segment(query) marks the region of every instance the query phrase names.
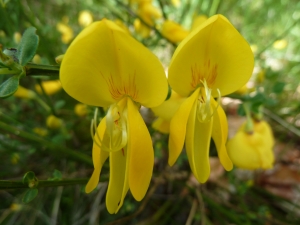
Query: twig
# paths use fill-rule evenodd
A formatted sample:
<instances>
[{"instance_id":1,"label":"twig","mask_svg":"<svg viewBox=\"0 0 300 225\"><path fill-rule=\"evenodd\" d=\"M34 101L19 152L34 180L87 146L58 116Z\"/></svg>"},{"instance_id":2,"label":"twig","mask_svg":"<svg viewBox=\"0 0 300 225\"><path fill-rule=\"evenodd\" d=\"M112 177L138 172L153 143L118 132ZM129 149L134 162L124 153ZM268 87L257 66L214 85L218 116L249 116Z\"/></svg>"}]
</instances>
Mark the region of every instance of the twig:
<instances>
[{"instance_id":1,"label":"twig","mask_svg":"<svg viewBox=\"0 0 300 225\"><path fill-rule=\"evenodd\" d=\"M80 152L69 149L63 146L59 145L47 140L40 137L34 134L29 133L18 128L12 126L0 121L0 130L4 130L18 136L26 139L29 140L40 143L41 145L46 147L53 152L60 155L62 154L73 158L74 159L81 160L79 161L84 162L89 165L93 165L91 158L87 155ZM1 113L0 116L1 118Z\"/></svg>"},{"instance_id":2,"label":"twig","mask_svg":"<svg viewBox=\"0 0 300 225\"><path fill-rule=\"evenodd\" d=\"M131 220L131 219L136 217L143 211L150 199L150 198L153 194L160 183L159 180L161 179L158 179L151 188L147 194L139 208L136 212L131 215L122 218L107 224L108 225L123 224L127 224L124 222Z\"/></svg>"},{"instance_id":3,"label":"twig","mask_svg":"<svg viewBox=\"0 0 300 225\"><path fill-rule=\"evenodd\" d=\"M197 201L194 199L192 203L192 206L187 220L185 224L186 225L191 225L195 214L197 209Z\"/></svg>"},{"instance_id":4,"label":"twig","mask_svg":"<svg viewBox=\"0 0 300 225\"><path fill-rule=\"evenodd\" d=\"M291 124L287 122L283 119L271 111L267 109L265 109L263 110L264 114L265 114L269 117L274 120L288 130L297 136L300 137L300 130L295 127Z\"/></svg>"},{"instance_id":5,"label":"twig","mask_svg":"<svg viewBox=\"0 0 300 225\"><path fill-rule=\"evenodd\" d=\"M175 44L170 40L161 34L161 32L154 26L149 25L149 24L138 15L132 11L129 7L120 1L118 0L114 0L125 9L126 9L127 12L132 16L139 19L141 22L149 28L153 30L162 38L166 40L176 48L178 46Z\"/></svg>"},{"instance_id":6,"label":"twig","mask_svg":"<svg viewBox=\"0 0 300 225\"><path fill-rule=\"evenodd\" d=\"M56 180L50 181L52 180L39 180L37 186L37 188L46 187L51 187L64 186L82 184L86 184L88 180L88 178L81 178L79 179L72 179ZM24 184L23 181L14 181L4 180L0 180L0 190L14 189L18 189L29 188L27 183Z\"/></svg>"},{"instance_id":7,"label":"twig","mask_svg":"<svg viewBox=\"0 0 300 225\"><path fill-rule=\"evenodd\" d=\"M199 188L195 188L195 192L197 196L200 208L201 218L201 225L206 225L205 220L206 217L205 212L204 202L202 196L200 189L199 191L200 186Z\"/></svg>"}]
</instances>

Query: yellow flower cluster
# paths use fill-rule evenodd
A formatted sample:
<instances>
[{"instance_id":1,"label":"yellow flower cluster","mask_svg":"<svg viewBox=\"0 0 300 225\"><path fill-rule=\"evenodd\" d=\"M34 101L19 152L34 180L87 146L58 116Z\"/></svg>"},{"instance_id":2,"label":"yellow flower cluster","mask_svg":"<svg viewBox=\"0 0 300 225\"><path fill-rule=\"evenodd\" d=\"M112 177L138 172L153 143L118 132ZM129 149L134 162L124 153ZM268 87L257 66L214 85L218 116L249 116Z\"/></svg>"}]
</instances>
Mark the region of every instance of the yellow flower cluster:
<instances>
[{"instance_id":1,"label":"yellow flower cluster","mask_svg":"<svg viewBox=\"0 0 300 225\"><path fill-rule=\"evenodd\" d=\"M185 142L186 150L191 169L199 182L205 182L210 174L209 155L210 140L212 136L216 145L221 163L226 170L231 170L233 166L226 148L228 129L226 116L220 104L220 97L231 93L237 90L247 82L251 76L254 64L254 57L249 45L228 20L223 15L215 15L200 24L185 37L176 50L169 65L168 76L167 80L162 66L156 56L140 43L134 39L123 29L115 23L106 19L93 23L84 29L73 41L65 54L61 65L60 80L65 91L71 96L84 104L108 108L106 116L101 120L95 133L92 154L94 171L86 187L86 192L90 192L96 188L99 182L99 178L103 164L109 157L110 176L106 198L106 205L109 213L117 213L123 203L126 194L130 190L134 198L138 201L142 200L150 184L154 162L154 155L151 137L139 111L141 106L153 108L154 112L171 125L169 127L161 121L157 123L163 132L170 132L169 141L169 162L171 166L175 163L182 150ZM146 23L153 24L153 19L162 16L151 4L151 0L136 1L139 14ZM174 91L170 99L164 103L168 90L168 82Z\"/></svg>"}]
</instances>

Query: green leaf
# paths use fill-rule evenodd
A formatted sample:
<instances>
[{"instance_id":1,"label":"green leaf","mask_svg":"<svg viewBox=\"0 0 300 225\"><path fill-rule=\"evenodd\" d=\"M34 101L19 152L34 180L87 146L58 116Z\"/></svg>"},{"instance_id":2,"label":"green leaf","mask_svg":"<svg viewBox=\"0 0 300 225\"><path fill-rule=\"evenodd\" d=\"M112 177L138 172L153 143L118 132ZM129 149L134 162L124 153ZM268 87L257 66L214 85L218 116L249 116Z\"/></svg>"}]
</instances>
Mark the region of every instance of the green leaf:
<instances>
[{"instance_id":1,"label":"green leaf","mask_svg":"<svg viewBox=\"0 0 300 225\"><path fill-rule=\"evenodd\" d=\"M13 60L18 63L18 54L17 49L13 48L10 48L6 49L2 52L6 55L12 57Z\"/></svg>"},{"instance_id":2,"label":"green leaf","mask_svg":"<svg viewBox=\"0 0 300 225\"><path fill-rule=\"evenodd\" d=\"M238 115L243 116L247 115L246 114L245 110L243 106L243 104L239 104L238 109L237 111Z\"/></svg>"},{"instance_id":3,"label":"green leaf","mask_svg":"<svg viewBox=\"0 0 300 225\"><path fill-rule=\"evenodd\" d=\"M35 173L31 171L27 172L23 177L23 183L27 183L31 181L31 180L35 180L36 178Z\"/></svg>"},{"instance_id":4,"label":"green leaf","mask_svg":"<svg viewBox=\"0 0 300 225\"><path fill-rule=\"evenodd\" d=\"M27 64L34 56L36 52L38 45L39 41L39 37L36 33L36 28L33 27L29 27L24 33L21 40L19 45L17 54L19 63L23 66Z\"/></svg>"},{"instance_id":5,"label":"green leaf","mask_svg":"<svg viewBox=\"0 0 300 225\"><path fill-rule=\"evenodd\" d=\"M28 189L25 193L22 199L23 203L28 203L34 199L37 195L38 193L38 189L34 188L32 189Z\"/></svg>"},{"instance_id":6,"label":"green leaf","mask_svg":"<svg viewBox=\"0 0 300 225\"><path fill-rule=\"evenodd\" d=\"M55 169L53 173L53 180L61 180L62 179L62 175L60 171Z\"/></svg>"},{"instance_id":7,"label":"green leaf","mask_svg":"<svg viewBox=\"0 0 300 225\"><path fill-rule=\"evenodd\" d=\"M0 86L0 98L4 98L8 97L12 95L17 91L19 84L19 75L16 75L8 79L3 83Z\"/></svg>"},{"instance_id":8,"label":"green leaf","mask_svg":"<svg viewBox=\"0 0 300 225\"><path fill-rule=\"evenodd\" d=\"M274 93L279 94L284 90L285 84L284 82L276 82L273 87L273 91Z\"/></svg>"}]
</instances>

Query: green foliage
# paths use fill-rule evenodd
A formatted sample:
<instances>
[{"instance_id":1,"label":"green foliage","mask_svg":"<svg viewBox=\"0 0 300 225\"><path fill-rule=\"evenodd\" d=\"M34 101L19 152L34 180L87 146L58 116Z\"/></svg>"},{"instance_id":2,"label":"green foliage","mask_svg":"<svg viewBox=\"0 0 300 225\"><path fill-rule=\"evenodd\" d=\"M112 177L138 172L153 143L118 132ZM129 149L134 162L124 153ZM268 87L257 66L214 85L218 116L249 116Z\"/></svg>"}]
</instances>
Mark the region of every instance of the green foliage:
<instances>
[{"instance_id":1,"label":"green foliage","mask_svg":"<svg viewBox=\"0 0 300 225\"><path fill-rule=\"evenodd\" d=\"M4 98L8 97L12 95L17 91L19 84L19 75L15 75L13 76L5 81L5 82L0 85L0 98Z\"/></svg>"},{"instance_id":2,"label":"green foliage","mask_svg":"<svg viewBox=\"0 0 300 225\"><path fill-rule=\"evenodd\" d=\"M23 204L24 203L28 203L35 199L38 194L38 189L34 188L30 189L28 189L25 193L22 199Z\"/></svg>"},{"instance_id":3,"label":"green foliage","mask_svg":"<svg viewBox=\"0 0 300 225\"><path fill-rule=\"evenodd\" d=\"M36 28L32 27L28 28L27 28L23 35L19 45L17 49L17 58L20 65L25 66L28 62L32 60L32 59L36 53L37 48L39 43L39 37L36 33Z\"/></svg>"}]
</instances>

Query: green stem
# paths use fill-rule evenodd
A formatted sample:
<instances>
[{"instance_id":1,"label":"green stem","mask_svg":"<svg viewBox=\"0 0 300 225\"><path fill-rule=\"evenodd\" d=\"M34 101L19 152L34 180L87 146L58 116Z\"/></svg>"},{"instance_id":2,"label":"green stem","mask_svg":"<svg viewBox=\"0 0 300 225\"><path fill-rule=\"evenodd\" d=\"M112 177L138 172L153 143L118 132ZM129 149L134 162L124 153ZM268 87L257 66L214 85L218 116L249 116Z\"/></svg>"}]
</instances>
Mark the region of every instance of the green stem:
<instances>
[{"instance_id":1,"label":"green stem","mask_svg":"<svg viewBox=\"0 0 300 225\"><path fill-rule=\"evenodd\" d=\"M43 94L47 100L48 103L50 107L50 110L48 111L52 111L52 114L56 116L57 116L56 111L54 107L50 98L45 91L45 90L40 79L37 79L39 85L41 89Z\"/></svg>"},{"instance_id":2,"label":"green stem","mask_svg":"<svg viewBox=\"0 0 300 225\"><path fill-rule=\"evenodd\" d=\"M287 122L283 119L274 113L272 111L265 108L263 109L263 113L267 115L270 118L274 120L282 126L297 136L300 137L300 130L295 127L291 124Z\"/></svg>"},{"instance_id":3,"label":"green stem","mask_svg":"<svg viewBox=\"0 0 300 225\"><path fill-rule=\"evenodd\" d=\"M261 54L265 51L271 46L272 46L274 42L284 37L285 35L286 37L286 34L290 32L290 31L294 26L298 24L299 20L299 19L295 21L294 22L294 23L284 31L278 36L274 39L259 52L255 55L255 58L259 58Z\"/></svg>"},{"instance_id":4,"label":"green stem","mask_svg":"<svg viewBox=\"0 0 300 225\"><path fill-rule=\"evenodd\" d=\"M37 142L43 146L47 147L49 150L56 154L62 156L60 155L68 156L71 158L78 160L85 163L89 165L93 165L93 164L90 157L85 154L73 150L51 142L40 137L34 134L29 133L12 126L9 125L0 121L0 129L4 130L13 134L31 141Z\"/></svg>"},{"instance_id":5,"label":"green stem","mask_svg":"<svg viewBox=\"0 0 300 225\"><path fill-rule=\"evenodd\" d=\"M49 114L51 112L51 108L40 98L36 95L34 98Z\"/></svg>"},{"instance_id":6,"label":"green stem","mask_svg":"<svg viewBox=\"0 0 300 225\"><path fill-rule=\"evenodd\" d=\"M82 184L86 184L88 180L88 178L82 178L78 179L69 179L53 181L49 180L39 180L37 187L37 188L46 187L51 187L64 186ZM10 189L29 188L27 184L22 181L16 181L0 180L0 190Z\"/></svg>"},{"instance_id":7,"label":"green stem","mask_svg":"<svg viewBox=\"0 0 300 225\"><path fill-rule=\"evenodd\" d=\"M251 115L250 107L248 102L244 102L243 105L245 112L247 120L246 119L246 124L244 130L244 131L249 134L253 133L253 121Z\"/></svg>"},{"instance_id":8,"label":"green stem","mask_svg":"<svg viewBox=\"0 0 300 225\"><path fill-rule=\"evenodd\" d=\"M26 72L26 76L35 76L39 75L48 76L59 76L60 65L44 65L40 64L28 63L25 67Z\"/></svg>"},{"instance_id":9,"label":"green stem","mask_svg":"<svg viewBox=\"0 0 300 225\"><path fill-rule=\"evenodd\" d=\"M210 17L216 14L217 12L221 1L219 0L213 0L209 13L209 17Z\"/></svg>"},{"instance_id":10,"label":"green stem","mask_svg":"<svg viewBox=\"0 0 300 225\"><path fill-rule=\"evenodd\" d=\"M164 19L167 20L168 18L166 13L164 9L164 5L162 1L163 0L160 0L158 1L163 15Z\"/></svg>"},{"instance_id":11,"label":"green stem","mask_svg":"<svg viewBox=\"0 0 300 225\"><path fill-rule=\"evenodd\" d=\"M20 73L20 71L18 70L11 70L7 68L0 68L0 75L15 75Z\"/></svg>"}]
</instances>

